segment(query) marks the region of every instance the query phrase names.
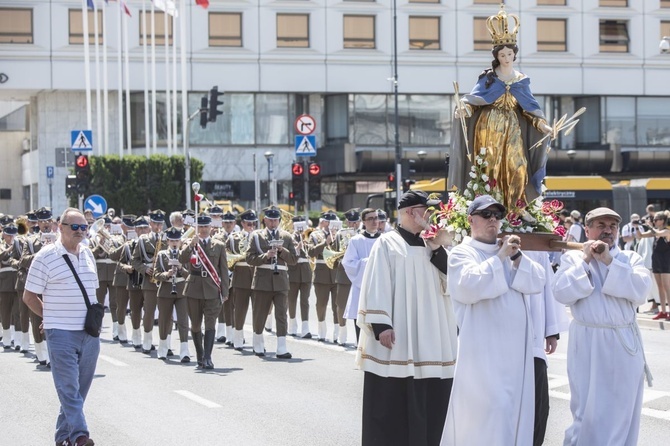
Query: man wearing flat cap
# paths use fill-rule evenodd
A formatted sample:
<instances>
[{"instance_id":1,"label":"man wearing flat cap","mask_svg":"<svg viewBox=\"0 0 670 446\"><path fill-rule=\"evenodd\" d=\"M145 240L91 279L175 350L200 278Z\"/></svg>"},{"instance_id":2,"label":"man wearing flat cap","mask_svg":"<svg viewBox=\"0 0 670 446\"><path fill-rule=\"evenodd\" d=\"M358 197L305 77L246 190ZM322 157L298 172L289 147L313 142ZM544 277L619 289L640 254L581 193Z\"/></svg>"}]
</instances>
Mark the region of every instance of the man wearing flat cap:
<instances>
[{"instance_id":1,"label":"man wearing flat cap","mask_svg":"<svg viewBox=\"0 0 670 446\"><path fill-rule=\"evenodd\" d=\"M621 217L612 209L601 207L587 213L585 219L585 231L588 239L581 250L569 250L561 258L561 264L556 274L553 289L556 300L570 307L573 320L570 325L568 345L568 376L570 384L573 423L565 432L565 444L613 445L635 445L638 441L645 375L650 386L651 375L646 364L642 340L636 320L636 308L644 302L652 284L650 275L641 257L635 251L622 251L616 246Z\"/></svg>"},{"instance_id":2,"label":"man wearing flat cap","mask_svg":"<svg viewBox=\"0 0 670 446\"><path fill-rule=\"evenodd\" d=\"M534 363L532 331L528 327L533 323L527 310L529 295L541 293L544 289L545 271L542 265L521 254L519 235L505 235L499 243L497 238L507 209L490 195L476 196L466 211L471 234L451 250L449 257L448 285L459 327L459 351L450 403L442 438L442 445L533 444L534 420ZM492 339L497 343L491 348Z\"/></svg>"},{"instance_id":3,"label":"man wearing flat cap","mask_svg":"<svg viewBox=\"0 0 670 446\"><path fill-rule=\"evenodd\" d=\"M279 228L281 212L273 206L264 210L264 220L265 228L255 231L251 236L245 260L251 265L256 267L252 284L253 296L252 316L253 320L253 348L256 355L261 357L265 355L263 332L266 319L273 304L277 331L277 344L276 357L282 359L289 359L293 357L286 347L288 290L289 290L288 265L295 265L297 261L297 255L291 234Z\"/></svg>"},{"instance_id":4,"label":"man wearing flat cap","mask_svg":"<svg viewBox=\"0 0 670 446\"><path fill-rule=\"evenodd\" d=\"M131 262L132 266L142 278L141 282L141 286L143 301L143 329L142 352L148 354L155 349L152 340L152 335L154 323L154 316L157 306L157 296L158 286L153 278L154 270L154 261L158 251L162 249L161 245L164 246L162 239L162 231L165 220L165 213L160 210L149 212L149 225L151 229L150 233L139 236L138 241L133 252L133 256Z\"/></svg>"},{"instance_id":5,"label":"man wearing flat cap","mask_svg":"<svg viewBox=\"0 0 670 446\"><path fill-rule=\"evenodd\" d=\"M362 445L438 445L449 400L457 347L455 319L450 299L446 292L447 250L435 241L422 238L421 233L432 210L441 201L430 199L424 191L409 191L401 197L398 208L400 226L395 230L381 235L372 247L362 279L357 324L361 330L356 359L358 365L364 372ZM441 244L450 241L440 239Z\"/></svg>"},{"instance_id":6,"label":"man wearing flat cap","mask_svg":"<svg viewBox=\"0 0 670 446\"><path fill-rule=\"evenodd\" d=\"M336 309L336 297L337 293L336 270L328 267L323 256L324 249L328 248L333 251L336 232L331 226L337 221L339 225L338 216L333 211L328 211L321 214L317 228L311 232L309 245L307 248L307 255L316 259L313 282L316 299L316 310L318 322L318 337L320 342L325 342L327 330L326 312L329 299L330 299L333 313L333 321L334 325L333 336L333 342L336 342L338 335L338 325Z\"/></svg>"}]
</instances>

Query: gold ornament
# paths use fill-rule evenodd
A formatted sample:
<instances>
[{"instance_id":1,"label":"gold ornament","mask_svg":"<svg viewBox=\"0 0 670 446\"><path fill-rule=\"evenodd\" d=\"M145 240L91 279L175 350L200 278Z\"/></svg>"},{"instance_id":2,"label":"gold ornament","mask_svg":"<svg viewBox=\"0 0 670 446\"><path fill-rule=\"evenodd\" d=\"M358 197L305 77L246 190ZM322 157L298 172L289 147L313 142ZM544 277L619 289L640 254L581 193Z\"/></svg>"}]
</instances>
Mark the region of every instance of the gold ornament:
<instances>
[{"instance_id":1,"label":"gold ornament","mask_svg":"<svg viewBox=\"0 0 670 446\"><path fill-rule=\"evenodd\" d=\"M502 45L516 45L517 41L517 34L520 26L520 22L518 16L513 14L507 14L504 9L504 4L501 4L501 8L497 15L487 17L486 26L491 36L493 45L495 46ZM513 24L514 26L510 32L510 19L513 19Z\"/></svg>"}]
</instances>

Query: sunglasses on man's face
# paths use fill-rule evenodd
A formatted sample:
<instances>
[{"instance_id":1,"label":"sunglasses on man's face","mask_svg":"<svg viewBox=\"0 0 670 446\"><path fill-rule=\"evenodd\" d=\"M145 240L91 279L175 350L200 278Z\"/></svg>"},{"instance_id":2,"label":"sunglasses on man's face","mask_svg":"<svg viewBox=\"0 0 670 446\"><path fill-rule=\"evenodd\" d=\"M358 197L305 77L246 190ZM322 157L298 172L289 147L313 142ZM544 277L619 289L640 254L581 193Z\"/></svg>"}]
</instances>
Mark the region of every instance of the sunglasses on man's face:
<instances>
[{"instance_id":1,"label":"sunglasses on man's face","mask_svg":"<svg viewBox=\"0 0 670 446\"><path fill-rule=\"evenodd\" d=\"M493 211L486 209L485 210L477 211L472 213L471 215L476 215L480 216L485 219L489 219L493 216L497 220L502 220L503 216L503 213L499 211Z\"/></svg>"},{"instance_id":2,"label":"sunglasses on man's face","mask_svg":"<svg viewBox=\"0 0 670 446\"><path fill-rule=\"evenodd\" d=\"M74 224L62 223L63 225L68 226L74 231L79 231L77 230L85 231L88 229L89 225L85 224Z\"/></svg>"}]
</instances>

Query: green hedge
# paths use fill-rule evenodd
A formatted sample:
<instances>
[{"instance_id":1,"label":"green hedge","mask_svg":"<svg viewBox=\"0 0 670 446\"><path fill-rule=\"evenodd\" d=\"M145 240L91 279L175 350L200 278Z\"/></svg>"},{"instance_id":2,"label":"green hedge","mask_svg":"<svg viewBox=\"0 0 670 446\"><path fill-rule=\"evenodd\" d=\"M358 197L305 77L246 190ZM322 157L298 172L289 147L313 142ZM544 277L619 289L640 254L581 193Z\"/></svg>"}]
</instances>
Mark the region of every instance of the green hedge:
<instances>
[{"instance_id":1,"label":"green hedge","mask_svg":"<svg viewBox=\"0 0 670 446\"><path fill-rule=\"evenodd\" d=\"M176 156L154 155L148 158L141 156L125 156L121 158L115 155L95 156L90 158L92 179L90 189L86 195L98 194L105 198L109 207L114 208L117 214L128 213L143 215L149 210L160 209L168 213L177 210L184 210L186 206L185 187L185 160L183 156ZM191 158L191 182L201 181L204 164L199 160ZM71 200L72 205L76 206L77 200L75 196ZM191 202L193 207L193 198Z\"/></svg>"}]
</instances>

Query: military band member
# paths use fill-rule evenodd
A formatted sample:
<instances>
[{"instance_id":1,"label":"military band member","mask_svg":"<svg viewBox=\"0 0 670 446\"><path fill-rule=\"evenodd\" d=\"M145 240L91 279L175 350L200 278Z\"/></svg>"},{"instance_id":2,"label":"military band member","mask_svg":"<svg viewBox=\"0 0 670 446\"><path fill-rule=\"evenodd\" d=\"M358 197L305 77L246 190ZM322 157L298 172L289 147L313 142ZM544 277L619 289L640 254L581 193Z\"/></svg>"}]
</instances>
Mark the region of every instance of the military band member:
<instances>
[{"instance_id":1,"label":"military band member","mask_svg":"<svg viewBox=\"0 0 670 446\"><path fill-rule=\"evenodd\" d=\"M300 311L302 324L300 336L305 339L312 339L309 327L309 298L311 290L313 275L309 257L307 253L307 244L304 239L304 232L307 227L304 217L298 216L293 218L294 226L294 240L298 257L296 265L288 266L289 282L288 303L289 321L288 334L294 336L298 336L297 323L297 316L296 312L297 306L298 296L300 296Z\"/></svg>"},{"instance_id":2,"label":"military band member","mask_svg":"<svg viewBox=\"0 0 670 446\"><path fill-rule=\"evenodd\" d=\"M336 262L336 272L337 294L336 305L338 332L338 337L333 339L333 341L343 346L347 343L347 320L345 317L345 311L352 283L349 278L342 263L342 258ZM361 217L358 209L351 209L344 214L347 227L337 233L335 243L335 247L338 252L346 251L350 239L358 233Z\"/></svg>"},{"instance_id":3,"label":"military band member","mask_svg":"<svg viewBox=\"0 0 670 446\"><path fill-rule=\"evenodd\" d=\"M176 228L183 233L184 229L184 220L181 212L177 211L175 211L170 214L169 218L170 226Z\"/></svg>"},{"instance_id":4,"label":"military band member","mask_svg":"<svg viewBox=\"0 0 670 446\"><path fill-rule=\"evenodd\" d=\"M19 317L16 322L15 327L15 340L14 344L15 350L24 353L28 351L30 342L29 338L30 318L30 311L23 301L22 297L24 292L25 282L27 275L27 269L22 266L20 259L11 263L17 270L17 278L15 286L16 291L19 302ZM21 252L21 256L23 253L24 247L26 240L34 234L35 226L39 231L38 221L34 211L31 211L26 214L27 232L23 235L18 236Z\"/></svg>"},{"instance_id":5,"label":"military band member","mask_svg":"<svg viewBox=\"0 0 670 446\"><path fill-rule=\"evenodd\" d=\"M143 299L143 323L144 335L142 343L142 352L147 354L156 349L152 343L152 333L157 302L157 286L154 282L153 277L153 272L155 257L162 243L162 235L161 231L163 227L165 214L160 210L149 213L151 233L140 235L133 252L132 265L142 278L141 288Z\"/></svg>"},{"instance_id":6,"label":"military band member","mask_svg":"<svg viewBox=\"0 0 670 446\"><path fill-rule=\"evenodd\" d=\"M109 258L116 262L112 284L116 298L117 307L116 316L118 327L118 341L124 345L128 343L125 321L130 296L129 291L129 279L133 270L131 264L133 245L133 240L129 239L128 232L134 229L134 223L137 217L131 214L125 214L121 219L121 226L123 234L119 237L125 241L118 246L110 250ZM139 317L137 320L137 329L139 333ZM132 232L136 237L136 232ZM141 341L138 340L138 346Z\"/></svg>"},{"instance_id":7,"label":"military band member","mask_svg":"<svg viewBox=\"0 0 670 446\"><path fill-rule=\"evenodd\" d=\"M308 256L316 258L313 283L316 296L316 304L318 323L318 334L320 342L325 342L327 330L326 314L329 298L331 301L331 307L333 311L334 330L333 343L337 338L337 330L338 324L337 320L336 305L337 284L335 280L336 274L336 270L328 267L323 257L323 252L326 247L331 248L334 241L334 235L329 227L331 222L338 220L337 215L333 211L328 211L321 214L318 227L311 234L310 246L308 248Z\"/></svg>"},{"instance_id":8,"label":"military band member","mask_svg":"<svg viewBox=\"0 0 670 446\"><path fill-rule=\"evenodd\" d=\"M116 269L116 262L109 257L109 253L105 251L105 247L101 244L106 242L99 238L96 240L92 239L89 245L96 260L99 283L99 287L96 291L96 296L98 303L104 305L107 293L109 292L109 308L113 323L113 340L119 340L118 333L117 302L115 290L113 285L114 273ZM109 234L111 223L111 219L107 216L103 217L105 222L104 229ZM110 247L107 247L108 252Z\"/></svg>"},{"instance_id":9,"label":"military band member","mask_svg":"<svg viewBox=\"0 0 670 446\"><path fill-rule=\"evenodd\" d=\"M188 335L189 327L187 299L183 296L185 278L189 274L184 265L179 262L179 250L181 243L182 230L174 226L165 233L168 245L166 249L159 251L154 276L158 282L158 291L157 295L159 318L159 334L160 340L157 355L158 359L165 360L171 347L168 340L172 327L173 308L176 312L176 316L180 341L180 359L182 363L190 363L190 356L188 346Z\"/></svg>"},{"instance_id":10,"label":"military band member","mask_svg":"<svg viewBox=\"0 0 670 446\"><path fill-rule=\"evenodd\" d=\"M11 349L11 342L14 337L14 328L13 319L17 319L19 308L19 300L15 290L15 286L17 275L17 270L16 266L22 252L22 247L17 237L18 229L16 224L3 222L2 237L2 241L0 251L0 319L2 322L2 335L3 346L5 350Z\"/></svg>"},{"instance_id":11,"label":"military band member","mask_svg":"<svg viewBox=\"0 0 670 446\"><path fill-rule=\"evenodd\" d=\"M210 235L212 236L216 236L223 232L223 220L222 222L223 215L223 211L221 207L217 205L214 205L209 208L207 212L212 220L212 223ZM222 239L224 242L228 234L224 234L226 235Z\"/></svg>"},{"instance_id":12,"label":"military band member","mask_svg":"<svg viewBox=\"0 0 670 446\"><path fill-rule=\"evenodd\" d=\"M295 265L297 261L297 255L291 234L279 228L280 218L280 210L273 206L264 210L264 220L265 228L256 231L252 234L246 257L247 262L251 265L256 267L252 283L253 297L252 317L253 321L253 346L255 354L261 357L265 355L263 332L266 319L272 305L274 304L277 330L277 346L276 357L282 359L289 359L293 356L288 351L286 345L287 323L287 297L289 288L288 271L287 265ZM272 247L271 241L284 241L280 246Z\"/></svg>"},{"instance_id":13,"label":"military band member","mask_svg":"<svg viewBox=\"0 0 670 446\"><path fill-rule=\"evenodd\" d=\"M49 208L43 207L34 212L37 218L40 231L39 233L26 237L19 265L24 274L22 276L23 282L22 289L25 285L25 280L34 256L42 247L55 241L55 234L51 233L52 225L52 213ZM28 312L32 328L32 332L35 343L35 353L40 365L48 365L49 361L47 343L43 333L41 331L42 318L28 309L27 305L23 302L19 308L24 310L21 313L22 320ZM29 336L27 332L23 334L25 345L21 343L21 352L27 352L29 347Z\"/></svg>"},{"instance_id":14,"label":"military band member","mask_svg":"<svg viewBox=\"0 0 670 446\"><path fill-rule=\"evenodd\" d=\"M234 312L234 299L228 299L223 303L222 308L218 317L217 336L217 342L224 343L229 346L233 346L233 334L234 330L233 326ZM220 215L222 226L217 235L213 236L220 238L220 240L227 244L229 237L234 233L235 225L235 215L230 212ZM219 211L221 208L215 205L212 209Z\"/></svg>"},{"instance_id":15,"label":"military band member","mask_svg":"<svg viewBox=\"0 0 670 446\"><path fill-rule=\"evenodd\" d=\"M390 232L393 228L389 223L388 221L388 217L385 211L381 209L377 209L378 216L379 220L379 229L380 233Z\"/></svg>"},{"instance_id":16,"label":"military band member","mask_svg":"<svg viewBox=\"0 0 670 446\"><path fill-rule=\"evenodd\" d=\"M210 236L211 226L211 218L206 215L199 215L197 221L197 235L180 252L179 258L180 262L189 264L189 273L186 283L184 294L187 298L192 336L195 347L198 364L198 368L213 369L214 365L211 358L215 336L216 318L220 311L223 300L228 298L229 290L229 280L225 245L219 240ZM202 248L198 253L204 252L205 259L195 252L197 243ZM216 278L212 276L212 272L217 273L220 282L217 286ZM205 327L204 346L202 330L203 317ZM214 270L210 271L204 263L209 263Z\"/></svg>"},{"instance_id":17,"label":"military band member","mask_svg":"<svg viewBox=\"0 0 670 446\"><path fill-rule=\"evenodd\" d=\"M252 291L251 287L254 273L254 267L250 266L245 257L249 246L251 233L255 230L258 219L255 211L250 209L240 214L242 230L234 233L229 237L227 247L232 254L243 256L234 266L231 283L231 297L234 301L233 308L234 329L233 340L233 347L238 351L243 351L244 340L243 329L252 295Z\"/></svg>"}]
</instances>

